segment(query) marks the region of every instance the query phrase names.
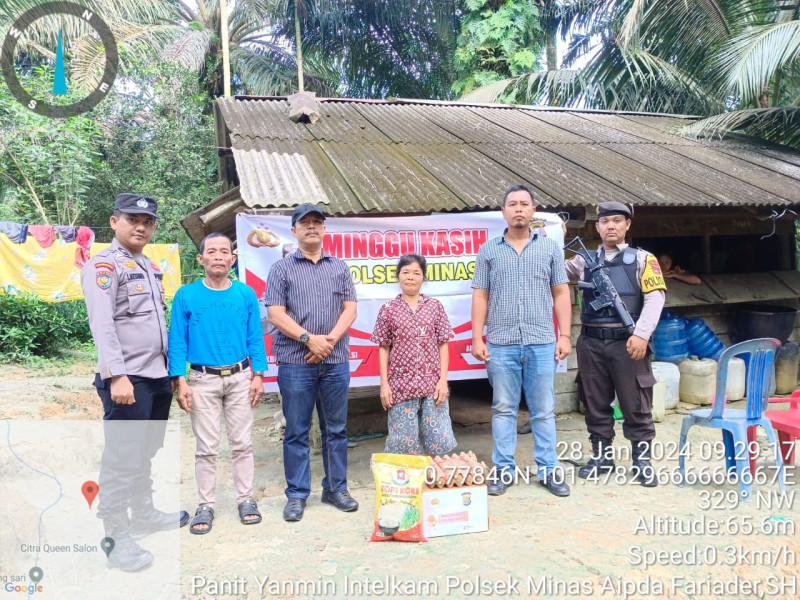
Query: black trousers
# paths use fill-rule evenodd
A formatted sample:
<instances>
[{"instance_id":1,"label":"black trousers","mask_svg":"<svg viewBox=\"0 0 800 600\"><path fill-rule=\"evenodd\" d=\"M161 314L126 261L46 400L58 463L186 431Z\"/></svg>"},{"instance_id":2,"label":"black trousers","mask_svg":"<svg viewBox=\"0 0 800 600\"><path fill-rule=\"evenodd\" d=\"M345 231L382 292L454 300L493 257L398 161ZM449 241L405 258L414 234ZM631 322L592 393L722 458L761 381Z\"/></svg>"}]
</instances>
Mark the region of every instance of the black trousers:
<instances>
[{"instance_id":1,"label":"black trousers","mask_svg":"<svg viewBox=\"0 0 800 600\"><path fill-rule=\"evenodd\" d=\"M130 405L117 404L111 400L110 379L102 380L97 373L94 384L103 403L104 411L104 433L105 441L99 477L98 508L98 517L105 519L125 515L130 503L149 499L152 494L151 461L163 444L172 396L171 382L168 377L153 379L128 376L134 388L134 403Z\"/></svg>"},{"instance_id":2,"label":"black trousers","mask_svg":"<svg viewBox=\"0 0 800 600\"><path fill-rule=\"evenodd\" d=\"M590 437L614 439L614 422L612 403L616 392L624 418L623 435L631 441L651 441L655 436L655 429L652 418L652 401L655 378L652 372L650 350L641 360L633 360L628 353L626 347L627 340L596 339L582 334L578 339L576 347L578 364L578 387L579 397L586 407L585 420Z\"/></svg>"}]
</instances>

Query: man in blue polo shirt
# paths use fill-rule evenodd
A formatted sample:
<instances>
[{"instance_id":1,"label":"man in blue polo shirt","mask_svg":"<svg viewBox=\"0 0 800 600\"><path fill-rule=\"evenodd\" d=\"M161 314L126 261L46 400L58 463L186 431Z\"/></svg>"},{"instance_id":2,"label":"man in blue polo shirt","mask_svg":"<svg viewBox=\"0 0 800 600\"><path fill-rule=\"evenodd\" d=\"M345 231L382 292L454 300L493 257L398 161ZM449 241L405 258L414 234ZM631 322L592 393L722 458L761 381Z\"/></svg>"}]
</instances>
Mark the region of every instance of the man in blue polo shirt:
<instances>
[{"instance_id":1,"label":"man in blue polo shirt","mask_svg":"<svg viewBox=\"0 0 800 600\"><path fill-rule=\"evenodd\" d=\"M310 488L310 452L308 439L313 409L317 407L322 437L324 471L322 501L347 512L357 510L359 504L347 491L347 437L346 428L349 379L349 329L357 315L356 292L346 263L322 251L326 216L314 204L306 203L295 208L292 217L292 233L298 241L298 249L273 265L267 279L266 303L270 322L278 329L273 346L278 364L278 381L286 424L284 439L284 467L287 484L286 493L288 500L283 514L285 521L298 521L302 518Z\"/></svg>"},{"instance_id":2,"label":"man in blue polo shirt","mask_svg":"<svg viewBox=\"0 0 800 600\"><path fill-rule=\"evenodd\" d=\"M473 281L472 319L473 329L472 355L486 363L488 377L493 388L492 429L494 443L493 462L497 472L487 487L489 495L502 495L515 479L516 421L522 390L530 410L530 422L534 439L534 454L540 483L556 496L569 496L569 489L560 471L556 450L554 375L557 359L563 359L571 353L570 332L571 309L562 249L556 242L531 230L530 223L536 210L531 192L525 185L514 185L504 195L502 213L508 225L503 235L490 240L481 247L477 256ZM554 309L561 337L555 339L552 314ZM481 338L486 324L486 344Z\"/></svg>"},{"instance_id":3,"label":"man in blue polo shirt","mask_svg":"<svg viewBox=\"0 0 800 600\"><path fill-rule=\"evenodd\" d=\"M195 534L206 534L211 530L215 507L216 469L221 430L221 417L224 411L228 437L232 453L232 463L240 521L247 525L261 522L261 516L253 499L254 458L251 441L254 407L258 404L263 393L262 377L267 368L258 301L255 292L243 283L229 280L228 275L235 258L229 238L219 233L212 233L201 241L198 261L205 269L205 279L181 287L176 294L173 304L169 337L169 373L175 383L179 406L190 414L193 428L197 441L195 468L199 499L199 505L189 530ZM190 364L188 385L185 377L187 360Z\"/></svg>"}]
</instances>

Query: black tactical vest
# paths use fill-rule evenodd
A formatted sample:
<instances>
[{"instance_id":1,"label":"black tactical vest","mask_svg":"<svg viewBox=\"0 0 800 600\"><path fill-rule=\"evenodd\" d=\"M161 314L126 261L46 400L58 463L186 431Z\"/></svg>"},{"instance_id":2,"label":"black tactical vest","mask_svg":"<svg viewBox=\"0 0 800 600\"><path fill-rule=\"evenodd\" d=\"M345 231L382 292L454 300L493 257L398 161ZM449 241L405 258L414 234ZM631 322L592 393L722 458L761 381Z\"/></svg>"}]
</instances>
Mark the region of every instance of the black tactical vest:
<instances>
[{"instance_id":1,"label":"black tactical vest","mask_svg":"<svg viewBox=\"0 0 800 600\"><path fill-rule=\"evenodd\" d=\"M605 261L603 267L634 321L638 321L643 305L643 296L637 276L637 249L629 247L622 251L611 261ZM621 320L613 306L596 311L591 308L590 303L594 298L594 292L590 290L583 290L581 321L585 324L597 324L620 323ZM584 267L584 281L591 281L589 268Z\"/></svg>"}]
</instances>

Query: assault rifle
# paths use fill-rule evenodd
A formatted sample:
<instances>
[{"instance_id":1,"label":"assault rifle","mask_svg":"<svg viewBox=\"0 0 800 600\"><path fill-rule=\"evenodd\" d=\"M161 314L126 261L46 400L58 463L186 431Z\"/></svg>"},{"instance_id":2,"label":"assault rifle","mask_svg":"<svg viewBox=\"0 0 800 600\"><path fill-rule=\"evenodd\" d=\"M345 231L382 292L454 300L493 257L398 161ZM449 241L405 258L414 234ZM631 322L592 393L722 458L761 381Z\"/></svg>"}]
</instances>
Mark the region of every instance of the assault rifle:
<instances>
[{"instance_id":1,"label":"assault rifle","mask_svg":"<svg viewBox=\"0 0 800 600\"><path fill-rule=\"evenodd\" d=\"M598 311L604 308L613 307L629 333L634 334L635 324L623 301L622 301L607 274L584 245L580 237L576 237L566 245L565 249L583 258L590 273L590 281L578 281L578 288L582 290L592 290L595 298L589 302L593 310ZM572 247L577 244L580 247L576 250Z\"/></svg>"}]
</instances>

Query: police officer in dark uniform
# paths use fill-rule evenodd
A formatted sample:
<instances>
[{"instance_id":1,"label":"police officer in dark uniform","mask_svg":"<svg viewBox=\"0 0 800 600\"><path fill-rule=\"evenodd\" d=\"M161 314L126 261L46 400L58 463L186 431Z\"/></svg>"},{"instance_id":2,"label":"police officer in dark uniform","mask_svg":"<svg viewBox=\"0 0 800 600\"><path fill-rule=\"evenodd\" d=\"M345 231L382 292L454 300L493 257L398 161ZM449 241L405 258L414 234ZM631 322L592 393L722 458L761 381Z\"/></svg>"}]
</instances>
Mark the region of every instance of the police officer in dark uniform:
<instances>
[{"instance_id":1,"label":"police officer in dark uniform","mask_svg":"<svg viewBox=\"0 0 800 600\"><path fill-rule=\"evenodd\" d=\"M652 372L648 341L657 324L664 304L666 287L656 258L644 250L628 246L624 241L631 224L632 208L618 202L599 203L596 228L603 243L596 251L596 259L603 267L635 323L634 333L630 335L613 307L595 310L590 306L593 291L584 289L581 314L582 329L576 346L578 366L578 391L586 410L585 418L594 454L587 464L579 470L579 477L586 478L597 476L600 472L614 470L613 450L614 422L612 403L616 392L624 418L623 433L631 442L634 473L638 482L647 487L657 486L657 479L649 461L651 443L656 433L651 412L655 378ZM577 256L566 262L568 276L573 280L588 280L590 275L583 257Z\"/></svg>"},{"instance_id":2,"label":"police officer in dark uniform","mask_svg":"<svg viewBox=\"0 0 800 600\"><path fill-rule=\"evenodd\" d=\"M175 528L189 517L184 513L166 514L154 508L152 498L151 459L162 445L173 392L167 369L167 334L162 272L141 252L154 236L157 216L157 201L141 194L125 193L117 196L110 224L116 235L111 246L95 255L82 269L81 279L90 325L98 355L97 371L94 384L103 403L105 446L102 458L99 485L98 517L103 519L107 537L114 539L115 545L108 557L110 565L128 571L138 570L153 561L152 554L138 546L134 540L159 530Z\"/></svg>"}]
</instances>

